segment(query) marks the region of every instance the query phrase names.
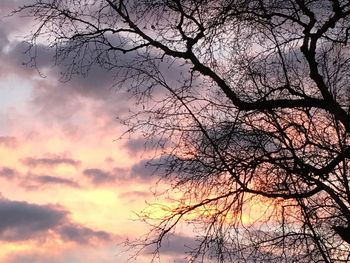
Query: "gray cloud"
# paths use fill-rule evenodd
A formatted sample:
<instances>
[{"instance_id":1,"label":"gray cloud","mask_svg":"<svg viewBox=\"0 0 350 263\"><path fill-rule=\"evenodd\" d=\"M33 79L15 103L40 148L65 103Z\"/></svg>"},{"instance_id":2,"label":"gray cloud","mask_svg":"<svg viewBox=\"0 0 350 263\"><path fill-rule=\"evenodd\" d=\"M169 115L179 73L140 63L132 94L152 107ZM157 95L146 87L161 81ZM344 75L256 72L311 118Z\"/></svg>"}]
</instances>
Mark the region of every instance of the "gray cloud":
<instances>
[{"instance_id":1,"label":"gray cloud","mask_svg":"<svg viewBox=\"0 0 350 263\"><path fill-rule=\"evenodd\" d=\"M92 169L85 169L83 172L83 174L91 180L94 184L98 184L114 182L116 179L115 175L112 174L112 173L95 168L90 168Z\"/></svg>"},{"instance_id":2,"label":"gray cloud","mask_svg":"<svg viewBox=\"0 0 350 263\"><path fill-rule=\"evenodd\" d=\"M156 167L152 160L141 160L141 161L132 165L130 172L130 176L133 177L143 178L144 179L149 178L156 175L157 171L159 168L157 165Z\"/></svg>"},{"instance_id":3,"label":"gray cloud","mask_svg":"<svg viewBox=\"0 0 350 263\"><path fill-rule=\"evenodd\" d=\"M154 150L157 148L164 148L166 143L166 140L156 137L148 138L138 137L140 138L133 139L129 139L125 142L124 147L128 150L130 154L134 154L140 152L148 151L150 150Z\"/></svg>"},{"instance_id":4,"label":"gray cloud","mask_svg":"<svg viewBox=\"0 0 350 263\"><path fill-rule=\"evenodd\" d=\"M149 159L143 160L133 165L129 169L119 168L114 168L110 170L103 170L99 168L91 168L83 170L83 175L89 179L94 185L110 184L114 183L118 181L124 181L129 179L136 178L144 180L148 180L164 174L165 169L160 162L166 161L161 158L157 159Z\"/></svg>"},{"instance_id":5,"label":"gray cloud","mask_svg":"<svg viewBox=\"0 0 350 263\"><path fill-rule=\"evenodd\" d=\"M10 17L0 18L0 58L2 62L0 66L0 78L4 78L10 74L16 74L31 81L33 89L31 96L31 100L28 106L37 118L48 123L56 122L63 123L69 123L73 121L73 117L80 113L85 107L81 101L81 98L87 98L105 103L94 110L98 116L105 115L110 117L110 122L115 122L114 118L120 110L126 111L125 104L115 104L115 101L125 101L125 96L121 92L117 95L112 91L113 79L113 73L103 69L98 66L91 66L89 75L74 75L69 82L56 82L62 76L61 73L66 71L65 66L70 64L69 60L65 61L61 64L55 65L54 59L55 51L47 46L42 44L37 45L35 51L35 62L33 59L34 54L26 53L30 45L18 39L14 40L8 35L25 35L17 32L22 28L29 25L33 22L16 14ZM24 2L20 3L5 0L0 2L0 16L9 13L15 8L17 4L24 4ZM34 78L35 76L39 77L41 74L47 78Z\"/></svg>"},{"instance_id":6,"label":"gray cloud","mask_svg":"<svg viewBox=\"0 0 350 263\"><path fill-rule=\"evenodd\" d=\"M36 177L36 181L43 184L62 184L74 187L78 187L79 185L75 182L69 179L52 176L42 175L43 176L38 176Z\"/></svg>"},{"instance_id":7,"label":"gray cloud","mask_svg":"<svg viewBox=\"0 0 350 263\"><path fill-rule=\"evenodd\" d=\"M101 258L101 253L96 253L96 251L100 249L95 247L93 249L89 248L84 248L80 248L73 250L63 251L59 254L53 250L54 256L50 253L40 252L35 250L31 251L16 251L16 253L12 253L5 258L2 262L11 263L74 263L88 263L86 262L95 263L104 263L125 262L122 260L118 261L119 257L114 253L109 254L104 251Z\"/></svg>"},{"instance_id":8,"label":"gray cloud","mask_svg":"<svg viewBox=\"0 0 350 263\"><path fill-rule=\"evenodd\" d=\"M55 176L43 175L36 175L28 174L30 175L23 179L22 186L23 186L29 190L36 190L41 187L46 186L62 185L77 188L79 188L79 184L76 182L72 180L65 178Z\"/></svg>"},{"instance_id":9,"label":"gray cloud","mask_svg":"<svg viewBox=\"0 0 350 263\"><path fill-rule=\"evenodd\" d=\"M13 11L20 5L32 2L32 0L22 0L18 1L14 0L0 0L0 57L2 61L0 68L0 77L6 76L8 74L14 73L18 74L25 75L33 77L29 75L34 69L25 69L25 67L19 67L26 61L25 50L27 49L28 45L23 42L19 37L22 36L27 35L30 29L30 25L33 24L33 20L29 16L25 17L17 14L13 14Z\"/></svg>"},{"instance_id":10,"label":"gray cloud","mask_svg":"<svg viewBox=\"0 0 350 263\"><path fill-rule=\"evenodd\" d=\"M0 199L0 240L9 241L20 241L39 238L50 230L55 232L64 240L78 243L89 244L95 240L104 241L109 241L112 239L112 235L103 231L97 231L75 223L71 222L68 216L69 212L58 206L46 205L38 205L25 202L15 201L11 201L4 199Z\"/></svg>"},{"instance_id":11,"label":"gray cloud","mask_svg":"<svg viewBox=\"0 0 350 263\"><path fill-rule=\"evenodd\" d=\"M17 176L18 174L18 172L14 169L7 167L0 167L0 177L8 178L12 178L11 179Z\"/></svg>"},{"instance_id":12,"label":"gray cloud","mask_svg":"<svg viewBox=\"0 0 350 263\"><path fill-rule=\"evenodd\" d=\"M121 168L115 168L111 170L113 171L108 171L102 170L98 168L92 168L88 169L84 169L83 173L93 184L97 185L116 182L118 180L127 178L126 177L127 172L125 169Z\"/></svg>"},{"instance_id":13,"label":"gray cloud","mask_svg":"<svg viewBox=\"0 0 350 263\"><path fill-rule=\"evenodd\" d=\"M146 150L146 146L147 140L146 140L143 138L138 138L136 139L129 139L125 142L124 147L131 153L136 153L141 151L145 151Z\"/></svg>"},{"instance_id":14,"label":"gray cloud","mask_svg":"<svg viewBox=\"0 0 350 263\"><path fill-rule=\"evenodd\" d=\"M75 71L84 70L83 74L73 74L71 78L61 79L70 81L56 82L72 63L73 55L66 56L61 63L55 64L54 56L56 50L51 48L47 45L41 44L37 45L34 53L30 54L24 52L28 49L28 43L23 43L20 39L8 38L9 35L13 36L18 31L25 21L25 26L30 25L33 21L23 20L18 14L6 19L6 26L0 24L0 41L6 41L6 51L0 52L0 58L3 62L0 66L0 75L16 74L30 81L32 90L30 94L31 100L26 106L31 113L36 116L37 120L49 125L58 123L60 127L75 124L78 130L84 129L84 123L80 122L86 112L92 120L99 118L104 121L98 123L102 126L95 129L104 129L108 127L116 127L118 124L115 118L117 116L121 118L130 114L128 110L131 103L135 102L136 98L133 93L126 90L130 88L130 83L126 83L123 90L116 87L122 76L120 68L116 67L109 70L97 64L95 59L97 52L95 46L88 47L85 54L77 57L84 62L72 64L78 67ZM123 65L138 64L137 52L124 54L113 51L107 54L113 64ZM140 142L130 142L127 146L131 152L143 150ZM7 0L4 2L0 1L9 10L29 0L18 1L14 4ZM165 75L169 78L178 78L179 74L175 74L175 66L171 70L164 66ZM74 43L67 43L66 49L73 49ZM140 90L150 85L137 85ZM38 78L40 72L47 78ZM34 63L32 59L34 54L36 58ZM137 106L133 105L135 112ZM23 65L27 63L27 68Z\"/></svg>"},{"instance_id":15,"label":"gray cloud","mask_svg":"<svg viewBox=\"0 0 350 263\"><path fill-rule=\"evenodd\" d=\"M64 223L67 215L67 212L57 207L49 206L41 206L24 202L1 200L0 203L0 239L8 241L16 241L30 239L46 231Z\"/></svg>"},{"instance_id":16,"label":"gray cloud","mask_svg":"<svg viewBox=\"0 0 350 263\"><path fill-rule=\"evenodd\" d=\"M190 252L194 249L200 244L197 238L196 237L192 237L175 234L173 234L168 237L164 239L159 250L160 255L161 254L168 255L179 258L184 258L189 254L186 254ZM154 246L149 246L145 251L145 253L152 253L154 252L156 247Z\"/></svg>"},{"instance_id":17,"label":"gray cloud","mask_svg":"<svg viewBox=\"0 0 350 263\"><path fill-rule=\"evenodd\" d=\"M13 8L15 8L16 4L15 6L15 1L13 0L2 0L0 3L0 10L2 11L2 15L3 14L10 12Z\"/></svg>"},{"instance_id":18,"label":"gray cloud","mask_svg":"<svg viewBox=\"0 0 350 263\"><path fill-rule=\"evenodd\" d=\"M29 172L26 176L24 176L16 170L12 168L3 166L5 167L0 167L0 177L2 177L8 179L16 179L20 180L20 185L24 187L28 190L36 190L41 187L46 186L63 185L71 187L78 188L80 187L78 183L70 179L56 176L46 175L39 175L33 174Z\"/></svg>"},{"instance_id":19,"label":"gray cloud","mask_svg":"<svg viewBox=\"0 0 350 263\"><path fill-rule=\"evenodd\" d=\"M52 255L49 255L32 252L17 252L16 254L12 254L8 257L6 258L6 262L9 263L46 263L50 262L51 263L67 263L66 258L62 257L52 257ZM80 262L77 259L76 263Z\"/></svg>"},{"instance_id":20,"label":"gray cloud","mask_svg":"<svg viewBox=\"0 0 350 263\"><path fill-rule=\"evenodd\" d=\"M174 157L169 155L165 155L158 158L150 159L146 159L142 160L137 163L133 164L129 169L121 168L117 167L110 170L103 170L99 168L91 168L83 170L83 175L87 177L93 184L97 185L101 184L114 183L120 180L127 180L132 178L136 178L144 180L147 180L164 175L167 171L169 167L169 162L173 161ZM146 193L140 192L133 192L133 194L138 195L143 195Z\"/></svg>"},{"instance_id":21,"label":"gray cloud","mask_svg":"<svg viewBox=\"0 0 350 263\"><path fill-rule=\"evenodd\" d=\"M41 158L35 158L29 157L22 160L23 164L24 164L30 167L43 166L52 167L57 166L63 164L70 165L76 167L80 165L81 163L80 161L69 158L64 157L57 155L50 155L52 156Z\"/></svg>"},{"instance_id":22,"label":"gray cloud","mask_svg":"<svg viewBox=\"0 0 350 263\"><path fill-rule=\"evenodd\" d=\"M96 231L86 227L78 225L70 224L72 225L66 225L59 228L59 232L63 240L66 240L73 241L80 244L86 244L90 243L93 239L108 241L112 240L111 239L111 235L104 231Z\"/></svg>"},{"instance_id":23,"label":"gray cloud","mask_svg":"<svg viewBox=\"0 0 350 263\"><path fill-rule=\"evenodd\" d=\"M125 54L111 50L106 46L86 43L83 49L77 49L77 43L71 42L60 48L72 51L70 54L65 53L57 54L57 60L54 59L57 51L55 48L51 48L47 45L37 44L32 53L30 52L25 53L29 46L22 41L14 40L8 42L8 35L21 29L25 20L26 26L34 23L18 14L16 14L6 19L6 24L0 26L0 35L5 36L0 39L6 40L10 47L8 51L2 53L2 59L6 59L6 63L18 68L19 65L27 62L46 74L49 79L56 79L62 76L62 72L72 71L73 75L68 74L69 82L62 83L58 85L47 85L44 88L39 84L33 95L33 104L39 109L55 108L57 112L60 104L62 111L65 107L66 103L72 104L78 96L91 98L97 100L103 100L106 105L104 109L108 114L120 113L127 110L125 103L127 98L131 96L123 93L114 94L112 87L120 79L119 74L121 69L117 66L136 64L140 65L139 52L133 52ZM17 6L32 2L30 0L12 1L4 0L0 2L4 13L8 13ZM166 65L163 69L166 78L178 78L181 70L176 66L170 69ZM113 42L124 42L123 36L114 37L108 35L108 39ZM31 73L31 80L33 76L33 69L27 68L27 74ZM53 101L47 101L47 97L58 98ZM74 114L74 111L69 108L64 111ZM139 85L141 89L148 85ZM116 105L115 101L124 101ZM103 65L98 65L100 61Z\"/></svg>"},{"instance_id":24,"label":"gray cloud","mask_svg":"<svg viewBox=\"0 0 350 263\"><path fill-rule=\"evenodd\" d=\"M30 106L35 114L39 116L41 120L49 124L57 122L61 124L74 123L79 115L84 113L86 110L91 112L92 117L100 118L103 117L107 126L116 126L115 116L120 116L127 111L128 106L127 103L129 95L124 92L117 92L113 85L114 81L113 74L96 66L92 67L88 75L75 75L68 81L57 82L56 80L61 77L59 72L67 70L60 64L54 67L46 67L45 71L47 75L47 79L36 80L34 84L35 87L32 93L32 100ZM45 60L49 61L54 54L48 54L43 56L41 64L46 64ZM69 65L69 62L64 63Z\"/></svg>"},{"instance_id":25,"label":"gray cloud","mask_svg":"<svg viewBox=\"0 0 350 263\"><path fill-rule=\"evenodd\" d=\"M174 157L169 155L165 155L157 158L140 160L142 161L136 163L131 167L130 172L130 177L132 177L144 179L149 179L153 177L157 177L162 176L167 173L171 165L171 163L174 159Z\"/></svg>"}]
</instances>

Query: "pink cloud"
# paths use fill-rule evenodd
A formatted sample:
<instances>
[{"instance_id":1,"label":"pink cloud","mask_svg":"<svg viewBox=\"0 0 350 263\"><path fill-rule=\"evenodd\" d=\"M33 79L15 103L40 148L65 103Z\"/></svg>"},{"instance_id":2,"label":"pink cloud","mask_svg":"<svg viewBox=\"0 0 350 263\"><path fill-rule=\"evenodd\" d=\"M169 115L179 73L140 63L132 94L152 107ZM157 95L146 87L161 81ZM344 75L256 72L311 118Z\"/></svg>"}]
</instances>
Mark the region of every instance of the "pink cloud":
<instances>
[{"instance_id":1,"label":"pink cloud","mask_svg":"<svg viewBox=\"0 0 350 263\"><path fill-rule=\"evenodd\" d=\"M12 136L0 136L0 145L2 145L9 148L16 148L18 145L18 141L16 137Z\"/></svg>"}]
</instances>

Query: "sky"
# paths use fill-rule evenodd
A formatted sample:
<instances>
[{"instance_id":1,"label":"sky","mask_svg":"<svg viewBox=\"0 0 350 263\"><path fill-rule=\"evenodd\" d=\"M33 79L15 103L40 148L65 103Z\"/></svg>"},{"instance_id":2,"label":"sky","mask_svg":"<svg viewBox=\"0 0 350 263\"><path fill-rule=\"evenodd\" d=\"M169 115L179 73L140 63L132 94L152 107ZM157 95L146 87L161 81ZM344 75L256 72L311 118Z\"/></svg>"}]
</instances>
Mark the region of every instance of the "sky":
<instances>
[{"instance_id":1,"label":"sky","mask_svg":"<svg viewBox=\"0 0 350 263\"><path fill-rule=\"evenodd\" d=\"M18 4L22 4L25 0L0 0L0 6L0 186L0 263L38 263L123 262L129 258L131 252L126 252L122 244L127 239L137 238L148 231L146 226L135 219L135 214L147 206L145 202L153 199L153 186L158 179L145 165L150 156L144 147L144 138L135 136L127 139L118 139L125 129L119 123L117 118L128 112L132 104L128 99L130 95L114 90L113 79L107 72L94 67L88 77L76 76L67 82L60 81L60 68L51 66L51 53L42 42L42 52L39 57L40 70L23 65L27 59L23 37L31 31L31 19L17 16L7 16ZM162 262L183 262L184 252L184 244L192 242L189 236L175 236L171 246L165 244L162 254ZM134 262L150 262L150 250L146 251Z\"/></svg>"}]
</instances>

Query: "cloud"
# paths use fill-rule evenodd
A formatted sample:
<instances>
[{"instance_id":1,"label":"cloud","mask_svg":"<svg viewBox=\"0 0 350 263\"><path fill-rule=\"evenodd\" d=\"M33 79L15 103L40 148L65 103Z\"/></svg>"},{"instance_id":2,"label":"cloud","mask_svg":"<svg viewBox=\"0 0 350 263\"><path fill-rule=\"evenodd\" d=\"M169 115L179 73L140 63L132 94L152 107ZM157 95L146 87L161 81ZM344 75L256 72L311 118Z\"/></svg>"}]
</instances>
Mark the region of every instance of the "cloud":
<instances>
[{"instance_id":1,"label":"cloud","mask_svg":"<svg viewBox=\"0 0 350 263\"><path fill-rule=\"evenodd\" d=\"M117 177L113 174L109 172L96 168L93 168L89 169L85 169L83 172L83 174L87 177L95 184L99 184L106 183L115 182L116 178Z\"/></svg>"},{"instance_id":2,"label":"cloud","mask_svg":"<svg viewBox=\"0 0 350 263\"><path fill-rule=\"evenodd\" d=\"M13 14L12 12L21 5L25 5L27 3L34 2L31 0L22 0L18 1L14 0L0 0L0 57L3 63L0 66L0 77L3 77L9 74L16 74L20 73L32 77L28 74L33 71L33 68L29 70L24 67L19 67L29 58L26 58L25 54L28 44L24 43L24 36L27 35L34 23L34 20L28 16L21 16L17 14Z\"/></svg>"},{"instance_id":3,"label":"cloud","mask_svg":"<svg viewBox=\"0 0 350 263\"><path fill-rule=\"evenodd\" d=\"M124 179L126 178L125 174L127 174L127 173L126 169L120 168L115 168L111 170L113 171L108 171L102 170L98 168L91 168L83 170L83 173L92 183L96 185L112 183L116 182L119 179Z\"/></svg>"},{"instance_id":4,"label":"cloud","mask_svg":"<svg viewBox=\"0 0 350 263\"><path fill-rule=\"evenodd\" d=\"M86 227L79 225L69 224L71 225L65 225L59 228L59 232L63 240L66 240L73 241L80 244L87 244L93 242L93 240L99 240L110 241L111 239L111 235L104 231L96 231Z\"/></svg>"},{"instance_id":5,"label":"cloud","mask_svg":"<svg viewBox=\"0 0 350 263\"><path fill-rule=\"evenodd\" d=\"M127 180L135 178L146 180L162 176L171 170L172 162L177 160L175 156L169 155L163 155L158 158L144 159L138 162L133 164L129 169L124 168L116 167L110 170L103 170L99 168L90 168L83 170L83 175L89 179L92 183L96 185L109 183L113 183L119 180ZM107 162L113 162L113 159L108 159ZM143 194L139 193L135 192L135 194Z\"/></svg>"},{"instance_id":6,"label":"cloud","mask_svg":"<svg viewBox=\"0 0 350 263\"><path fill-rule=\"evenodd\" d=\"M115 246L112 248L108 247L106 248L98 247L100 248L95 247L92 249L88 247L81 247L59 251L59 248L51 249L47 249L47 251L42 251L42 252L34 250L32 251L16 251L16 253L12 253L6 257L4 261L0 261L2 263L69 263L84 263L88 262L93 263L105 263L124 262L119 255L117 256L115 252Z\"/></svg>"},{"instance_id":7,"label":"cloud","mask_svg":"<svg viewBox=\"0 0 350 263\"><path fill-rule=\"evenodd\" d=\"M132 139L128 139L123 146L128 150L130 154L134 154L140 152L146 152L144 151L154 150L158 148L164 148L167 140L156 137L148 138L139 137L141 138Z\"/></svg>"},{"instance_id":8,"label":"cloud","mask_svg":"<svg viewBox=\"0 0 350 263\"><path fill-rule=\"evenodd\" d=\"M29 252L21 252L23 253L19 253L13 254L6 258L6 262L9 263L48 263L46 262L55 263L63 263L67 262L65 258L63 257L59 257L45 254L41 253ZM75 261L78 262L80 261Z\"/></svg>"},{"instance_id":9,"label":"cloud","mask_svg":"<svg viewBox=\"0 0 350 263\"><path fill-rule=\"evenodd\" d=\"M130 173L130 177L133 178L149 179L155 177L159 177L164 175L169 171L171 170L171 165L174 160L175 157L170 155L164 155L157 158L149 159L145 159L131 166Z\"/></svg>"},{"instance_id":10,"label":"cloud","mask_svg":"<svg viewBox=\"0 0 350 263\"><path fill-rule=\"evenodd\" d=\"M135 139L128 139L126 143L124 145L125 148L132 153L143 151L147 150L146 149L146 146L147 140L143 138L139 138Z\"/></svg>"},{"instance_id":11,"label":"cloud","mask_svg":"<svg viewBox=\"0 0 350 263\"><path fill-rule=\"evenodd\" d=\"M10 136L0 136L0 145L2 145L9 148L16 148L18 145L18 141L16 137Z\"/></svg>"},{"instance_id":12,"label":"cloud","mask_svg":"<svg viewBox=\"0 0 350 263\"><path fill-rule=\"evenodd\" d=\"M48 43L38 43L35 50L31 55L36 57L35 68L21 65L33 59L29 54L24 52L28 49L28 43L24 43L17 37L12 36L25 35L17 33L22 31L21 26L24 20L26 28L34 22L25 20L17 14L6 19L6 25L15 25L8 30L8 26L0 25L0 42L6 41L6 51L0 51L0 59L4 62L0 67L0 75L7 76L15 73L19 79L23 78L31 84L30 100L26 105L29 113L35 115L37 121L49 125L57 124L61 127L65 125L76 124L78 128L84 129L86 124L98 120L99 124L110 127L117 127L115 116L122 117L131 114L128 110L131 102L135 102L135 95L128 90L128 83L125 89L119 89L116 84L123 78L120 69L116 67L110 70L102 67L93 59L96 55L96 47L88 45L82 56L78 56L78 60L81 60L83 64L73 63L74 54L68 55L59 63L55 65L55 49L49 47ZM128 65L132 62L139 63L138 52L133 52L123 55L114 51L105 56L111 55L115 59L113 63L124 65ZM77 66L76 71L90 69L84 74L75 74L67 81L58 81L71 65ZM127 147L138 151L143 149L141 145L137 146L138 142L130 142ZM15 4L10 3L14 1L6 0L3 5L8 9L9 4L13 8L27 0L19 1ZM75 43L66 42L66 50L74 50ZM174 68L170 69L171 74L166 74L169 78L173 78ZM141 90L148 86L141 83L137 88ZM47 78L39 78L40 71ZM95 123L91 123L91 127L96 127ZM28 35L28 29L24 31ZM122 36L119 41L123 41ZM102 46L99 51L103 50Z\"/></svg>"},{"instance_id":13,"label":"cloud","mask_svg":"<svg viewBox=\"0 0 350 263\"><path fill-rule=\"evenodd\" d=\"M67 212L58 207L50 206L41 206L24 202L3 200L0 201L0 239L7 241L15 241L24 240L36 237L40 234L54 228L59 225L63 224L66 219Z\"/></svg>"},{"instance_id":14,"label":"cloud","mask_svg":"<svg viewBox=\"0 0 350 263\"><path fill-rule=\"evenodd\" d=\"M81 163L80 161L69 158L64 157L57 155L52 155L52 156L41 158L37 158L27 157L29 158L22 159L22 163L30 167L42 166L51 167L52 167L63 164L68 165L75 166L73 167L78 167Z\"/></svg>"},{"instance_id":15,"label":"cloud","mask_svg":"<svg viewBox=\"0 0 350 263\"><path fill-rule=\"evenodd\" d=\"M18 174L18 172L14 169L7 167L1 167L0 170L0 177L8 178L12 178L11 179L17 176Z\"/></svg>"},{"instance_id":16,"label":"cloud","mask_svg":"<svg viewBox=\"0 0 350 263\"><path fill-rule=\"evenodd\" d=\"M160 250L160 253L169 254L184 254L194 249L199 245L199 241L194 237L185 236L181 235L173 235L169 237L169 239L164 241L163 245Z\"/></svg>"},{"instance_id":17,"label":"cloud","mask_svg":"<svg viewBox=\"0 0 350 263\"><path fill-rule=\"evenodd\" d=\"M41 187L46 186L52 186L56 185L65 186L76 188L80 187L78 183L72 180L65 178L55 176L43 175L35 175L29 174L23 181L21 185L25 187L26 189L31 190L36 190Z\"/></svg>"},{"instance_id":18,"label":"cloud","mask_svg":"<svg viewBox=\"0 0 350 263\"><path fill-rule=\"evenodd\" d=\"M132 177L136 178L140 178L145 179L150 178L156 175L156 173L159 168L159 167L155 165L151 159L146 159L144 160L139 161L141 162L136 163L131 166L130 175Z\"/></svg>"},{"instance_id":19,"label":"cloud","mask_svg":"<svg viewBox=\"0 0 350 263\"><path fill-rule=\"evenodd\" d=\"M96 46L87 44L84 54L78 55L78 49L76 49L76 43L67 43L66 50L74 50L72 54L65 56L61 54L64 59L55 65L54 59L56 50L44 44L37 44L31 55L36 57L35 67L48 78L44 79L34 78L40 74L33 69L29 67L21 69L32 82L34 87L32 94L32 99L31 104L33 111L38 113L38 117L47 121L65 121L69 120L75 116L86 106L82 100L87 99L102 105L95 105L95 112L99 115L103 114L109 117L111 122L115 120L115 116L121 116L128 113L128 101L131 102L135 100L133 93L118 89L115 86L122 78L119 66L109 70L100 66L94 59L98 53L105 51L110 55L115 57L115 63L119 65L129 65L130 62L139 63L137 57L138 52L134 52L122 55L114 51L109 54L108 47L101 47L96 53ZM3 70L7 74L18 70L19 66L29 60L34 63L29 53L24 54L24 50L28 50L28 44L22 42L17 40L9 40L9 50L0 56L7 66ZM62 77L62 72L69 72L69 67L73 65L79 67L73 69L74 74L68 81L62 82L57 81ZM12 16L11 21L16 23L21 20L16 16ZM80 72L83 74L77 74L78 71L84 71L88 68L88 72ZM148 86L140 84L138 89ZM78 58L75 64L73 58ZM172 73L175 70L167 70Z\"/></svg>"},{"instance_id":20,"label":"cloud","mask_svg":"<svg viewBox=\"0 0 350 263\"><path fill-rule=\"evenodd\" d=\"M36 190L44 186L56 186L54 185L66 186L75 188L79 188L80 187L78 183L73 180L66 178L56 176L46 175L38 175L30 173L29 173L25 176L24 176L16 170L8 167L0 167L0 177L2 177L8 179L16 179L20 180L20 185L27 189L28 190Z\"/></svg>"},{"instance_id":21,"label":"cloud","mask_svg":"<svg viewBox=\"0 0 350 263\"><path fill-rule=\"evenodd\" d=\"M16 14L3 19L0 17L0 58L3 63L0 66L0 79L6 79L10 76L16 76L16 78L24 80L31 84L30 100L27 105L28 111L36 115L36 120L41 120L47 124L56 123L69 123L81 118L81 113L86 107L86 98L98 103L90 112L95 112L98 116L105 115L109 117L109 122L115 121L116 111L121 110L126 111L125 103L115 104L115 101L125 101L125 94L120 93L116 96L112 89L114 74L97 66L92 66L88 75L74 75L70 81L66 82L60 82L61 73L67 70L66 65L71 64L68 60L58 65L54 65L55 50L50 48L44 44L38 44L35 49L35 53L30 54L25 52L29 47L28 43L23 42L24 38L15 37L13 36L28 35L29 29L21 32L23 27L27 27L34 21L26 21L28 20ZM17 6L6 0L7 1L0 1L0 15L4 12L8 13ZM41 74L47 78L40 78ZM35 56L35 63L32 56Z\"/></svg>"},{"instance_id":22,"label":"cloud","mask_svg":"<svg viewBox=\"0 0 350 263\"><path fill-rule=\"evenodd\" d=\"M0 199L0 240L5 241L22 241L30 239L37 239L44 235L48 235L48 231L52 231L59 235L63 240L77 243L90 244L96 241L109 241L112 239L112 235L103 231L96 231L87 227L71 222L68 216L70 213L59 206L30 204L26 202L12 201L5 199Z\"/></svg>"},{"instance_id":23,"label":"cloud","mask_svg":"<svg viewBox=\"0 0 350 263\"><path fill-rule=\"evenodd\" d=\"M170 255L173 257L185 257L189 254L186 254L190 252L194 249L197 248L200 243L196 237L185 236L183 235L177 234L173 234L168 237L164 239L159 249L159 253L162 255ZM154 246L150 246L146 248L145 253L147 254L152 253L156 250L155 244Z\"/></svg>"},{"instance_id":24,"label":"cloud","mask_svg":"<svg viewBox=\"0 0 350 263\"><path fill-rule=\"evenodd\" d=\"M74 187L78 187L79 185L75 182L69 179L52 176L42 175L43 176L38 176L34 179L39 183L44 184L62 184Z\"/></svg>"}]
</instances>

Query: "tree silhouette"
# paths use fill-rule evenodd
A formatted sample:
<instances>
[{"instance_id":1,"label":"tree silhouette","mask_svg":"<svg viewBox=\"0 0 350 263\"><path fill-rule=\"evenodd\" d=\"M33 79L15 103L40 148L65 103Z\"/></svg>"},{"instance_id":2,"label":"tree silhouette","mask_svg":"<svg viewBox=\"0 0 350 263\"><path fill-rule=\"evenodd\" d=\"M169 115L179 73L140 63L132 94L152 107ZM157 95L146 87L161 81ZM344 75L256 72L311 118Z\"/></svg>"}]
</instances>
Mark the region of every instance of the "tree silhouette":
<instances>
[{"instance_id":1,"label":"tree silhouette","mask_svg":"<svg viewBox=\"0 0 350 263\"><path fill-rule=\"evenodd\" d=\"M175 199L162 218L154 218L152 214L144 214L144 219L154 227L141 245L156 244L156 250L161 247L163 239L174 231L178 224L185 222L195 227L199 245L190 250L188 260L215 260L221 262L348 262L350 258L350 187L349 182L350 132L350 51L348 45L350 22L350 2L339 0L268 0L221 0L215 1L183 0L95 0L36 0L18 10L34 17L37 23L28 52L34 59L40 42L47 41L56 49L56 62L67 64L66 78L77 73L88 73L91 66L97 64L116 73L119 87L127 89L144 108L125 121L132 131L138 130L151 139L159 139L158 152L162 156L153 162L173 189L182 193L182 197Z\"/></svg>"}]
</instances>

